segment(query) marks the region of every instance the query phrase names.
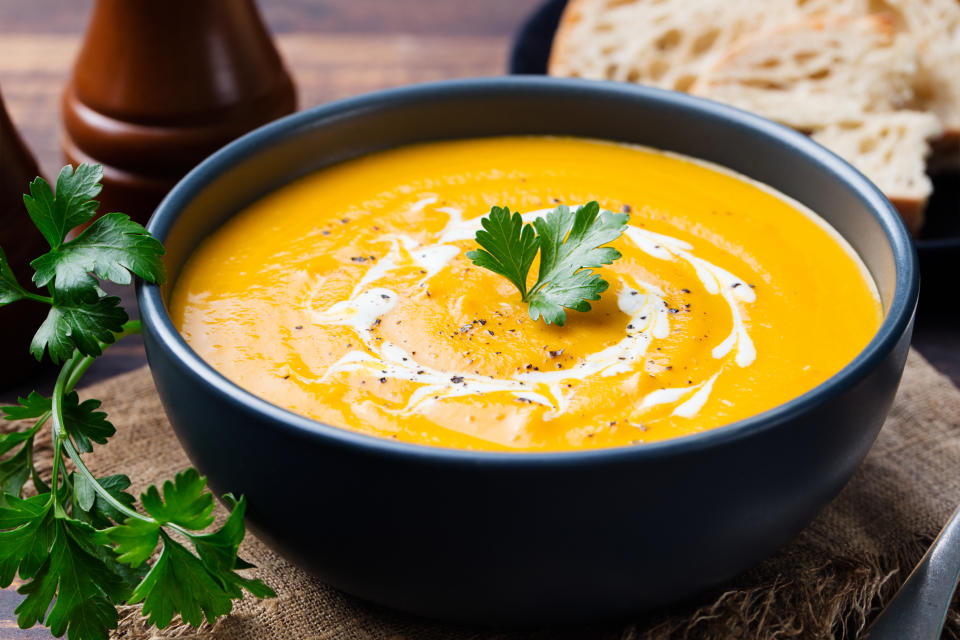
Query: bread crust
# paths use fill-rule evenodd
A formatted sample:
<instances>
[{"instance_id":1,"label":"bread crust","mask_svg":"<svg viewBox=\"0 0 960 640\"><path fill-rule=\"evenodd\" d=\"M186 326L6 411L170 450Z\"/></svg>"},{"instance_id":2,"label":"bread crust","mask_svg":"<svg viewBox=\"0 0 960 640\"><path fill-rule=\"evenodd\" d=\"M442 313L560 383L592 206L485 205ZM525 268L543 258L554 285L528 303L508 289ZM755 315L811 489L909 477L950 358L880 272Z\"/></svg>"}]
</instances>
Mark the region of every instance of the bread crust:
<instances>
[{"instance_id":1,"label":"bread crust","mask_svg":"<svg viewBox=\"0 0 960 640\"><path fill-rule=\"evenodd\" d=\"M924 212L926 205L926 199L921 200L892 197L894 198L888 198L900 215L911 235L917 236L923 225L925 217Z\"/></svg>"}]
</instances>

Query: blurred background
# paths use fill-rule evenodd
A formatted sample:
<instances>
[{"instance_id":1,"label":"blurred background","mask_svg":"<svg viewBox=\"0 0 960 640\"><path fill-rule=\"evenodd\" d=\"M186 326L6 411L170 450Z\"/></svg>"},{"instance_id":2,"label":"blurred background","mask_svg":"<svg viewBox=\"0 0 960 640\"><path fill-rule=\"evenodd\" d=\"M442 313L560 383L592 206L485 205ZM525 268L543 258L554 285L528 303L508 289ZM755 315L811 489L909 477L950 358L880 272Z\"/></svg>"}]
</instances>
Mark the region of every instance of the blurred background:
<instances>
[{"instance_id":1,"label":"blurred background","mask_svg":"<svg viewBox=\"0 0 960 640\"><path fill-rule=\"evenodd\" d=\"M298 108L302 109L339 98L386 87L454 77L505 74L512 34L541 0L259 0L257 4L298 89ZM54 176L62 164L59 142L61 127L59 99L90 18L93 0L5 0L0 3L0 85L9 113L46 174Z\"/></svg>"}]
</instances>

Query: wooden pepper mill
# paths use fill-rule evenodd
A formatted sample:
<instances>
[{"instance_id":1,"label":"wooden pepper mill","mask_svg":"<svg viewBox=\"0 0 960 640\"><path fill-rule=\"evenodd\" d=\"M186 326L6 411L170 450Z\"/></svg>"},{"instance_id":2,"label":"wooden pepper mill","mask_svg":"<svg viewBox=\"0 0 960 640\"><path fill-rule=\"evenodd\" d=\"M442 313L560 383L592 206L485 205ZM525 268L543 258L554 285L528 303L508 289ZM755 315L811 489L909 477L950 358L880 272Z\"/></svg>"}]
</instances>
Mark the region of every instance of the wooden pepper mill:
<instances>
[{"instance_id":1,"label":"wooden pepper mill","mask_svg":"<svg viewBox=\"0 0 960 640\"><path fill-rule=\"evenodd\" d=\"M28 216L22 198L30 182L39 175L38 165L18 134L6 110L2 95L0 95L0 244L19 283L29 290L34 290L31 279L33 272L28 262L48 251L49 247ZM30 340L46 316L47 309L44 305L28 300L22 300L0 308L0 381L0 389L32 375L38 367L38 363L29 353Z\"/></svg>"},{"instance_id":2,"label":"wooden pepper mill","mask_svg":"<svg viewBox=\"0 0 960 640\"><path fill-rule=\"evenodd\" d=\"M144 223L165 194L188 171L215 150L249 130L295 110L296 99L293 84L252 0L165 0L161 2L133 2L129 0L96 0L87 33L63 96L62 107L65 131L61 146L68 163L101 163L104 167L104 185L99 212L121 211Z\"/></svg>"}]
</instances>

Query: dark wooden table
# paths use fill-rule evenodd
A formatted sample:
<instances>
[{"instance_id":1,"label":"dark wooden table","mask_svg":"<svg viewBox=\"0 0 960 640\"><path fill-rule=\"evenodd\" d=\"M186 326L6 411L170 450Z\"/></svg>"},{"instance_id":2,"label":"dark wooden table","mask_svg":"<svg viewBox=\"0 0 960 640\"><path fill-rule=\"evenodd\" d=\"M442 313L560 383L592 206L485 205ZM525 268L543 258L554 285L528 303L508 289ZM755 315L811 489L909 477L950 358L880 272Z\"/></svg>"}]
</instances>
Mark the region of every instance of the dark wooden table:
<instances>
[{"instance_id":1,"label":"dark wooden table","mask_svg":"<svg viewBox=\"0 0 960 640\"><path fill-rule=\"evenodd\" d=\"M509 44L516 28L541 0L260 0L259 4L297 84L301 108L376 89L446 78L504 74ZM59 103L60 93L82 35L92 0L5 0L0 3L0 83L10 114L38 159L46 176L55 176L61 165ZM960 325L958 312L922 305L913 344L935 366L960 386ZM84 383L91 383L141 366L146 363L141 340L132 337L114 347L89 370ZM14 585L0 592L0 640L50 639L49 633L41 628L18 630L13 612L20 599ZM49 373L19 388L0 391L0 403L35 387L46 392L53 386ZM136 313L131 291L120 290L130 312Z\"/></svg>"}]
</instances>

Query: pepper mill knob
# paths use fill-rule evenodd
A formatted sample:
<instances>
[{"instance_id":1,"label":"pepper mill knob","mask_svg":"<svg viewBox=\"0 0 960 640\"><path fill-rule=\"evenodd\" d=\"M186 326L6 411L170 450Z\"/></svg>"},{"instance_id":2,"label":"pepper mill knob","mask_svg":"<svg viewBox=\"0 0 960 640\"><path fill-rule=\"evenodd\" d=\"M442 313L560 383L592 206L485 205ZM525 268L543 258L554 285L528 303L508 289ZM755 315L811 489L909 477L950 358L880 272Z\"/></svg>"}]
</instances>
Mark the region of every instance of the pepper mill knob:
<instances>
[{"instance_id":1,"label":"pepper mill knob","mask_svg":"<svg viewBox=\"0 0 960 640\"><path fill-rule=\"evenodd\" d=\"M31 279L33 271L29 267L29 261L48 251L49 247L33 225L25 209L22 198L30 183L39 173L38 165L18 134L6 110L2 95L0 93L0 244L19 283L29 290L33 290ZM38 368L38 362L28 353L31 338L43 321L47 310L44 305L26 299L0 308L0 350L3 354L0 369L0 388L8 386L29 376Z\"/></svg>"},{"instance_id":2,"label":"pepper mill knob","mask_svg":"<svg viewBox=\"0 0 960 640\"><path fill-rule=\"evenodd\" d=\"M127 0L96 0L88 29L63 97L62 109L65 128L61 146L68 163L101 163L105 170L100 212L121 211L144 223L158 203L177 180L209 154L236 137L271 120L294 111L296 100L293 84L252 0L166 0L162 2L131 2Z\"/></svg>"}]
</instances>

